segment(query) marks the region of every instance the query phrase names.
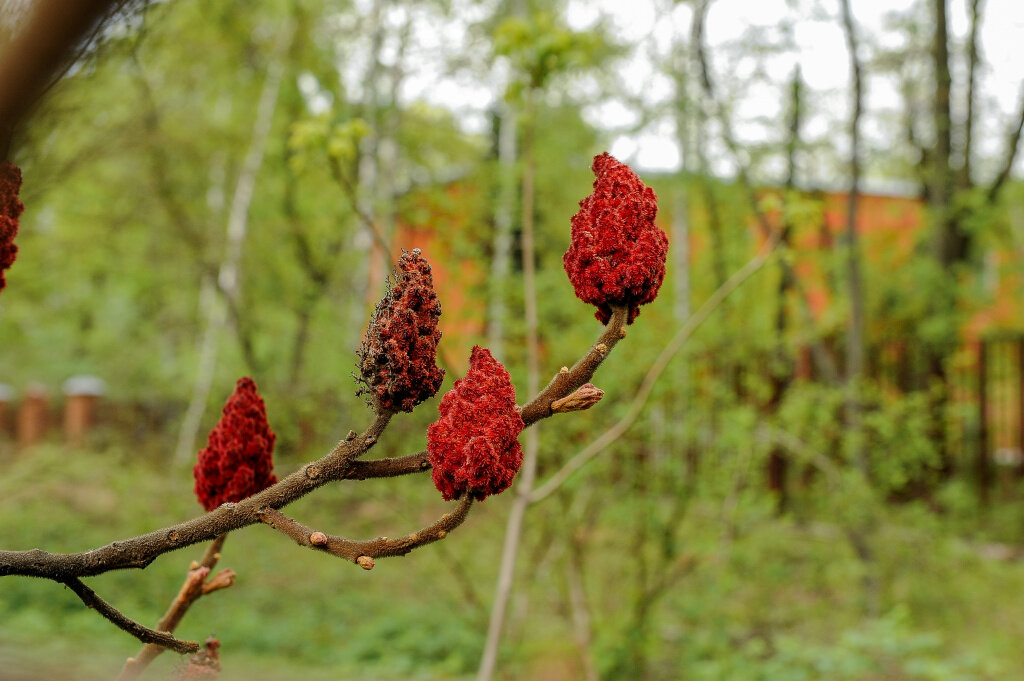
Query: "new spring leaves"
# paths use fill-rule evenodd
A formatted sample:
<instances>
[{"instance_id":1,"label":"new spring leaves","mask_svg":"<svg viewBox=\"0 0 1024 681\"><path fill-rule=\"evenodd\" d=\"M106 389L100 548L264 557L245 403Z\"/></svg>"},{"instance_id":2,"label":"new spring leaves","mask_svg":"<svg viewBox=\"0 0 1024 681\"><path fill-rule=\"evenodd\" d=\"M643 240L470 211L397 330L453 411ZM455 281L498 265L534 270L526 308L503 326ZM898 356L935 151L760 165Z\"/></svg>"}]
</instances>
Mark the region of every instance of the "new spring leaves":
<instances>
[{"instance_id":1,"label":"new spring leaves","mask_svg":"<svg viewBox=\"0 0 1024 681\"><path fill-rule=\"evenodd\" d=\"M571 219L571 245L563 257L564 266L578 298L597 307L596 317L607 325L613 306L628 306L628 323L633 323L641 306L654 300L663 281L668 247L667 235L653 223L657 212L656 196L629 167L605 153L595 157L592 166L595 177L592 193L580 202L580 211ZM468 374L453 385L439 405L440 418L428 428L428 451L435 485L447 501L467 494L478 501L509 488L523 460L518 437L523 428L508 371L486 348L473 347ZM409 412L438 391L445 372L436 366L440 309L429 265L418 249L401 255L390 288L376 308L358 352L361 393L368 394L375 412ZM196 495L208 510L225 501L242 499L273 483L270 460L275 437L267 424L265 410L251 379L241 379L196 466ZM233 444L232 436L244 433L248 445ZM223 461L215 463L210 459L219 451ZM236 467L240 474L228 474Z\"/></svg>"}]
</instances>

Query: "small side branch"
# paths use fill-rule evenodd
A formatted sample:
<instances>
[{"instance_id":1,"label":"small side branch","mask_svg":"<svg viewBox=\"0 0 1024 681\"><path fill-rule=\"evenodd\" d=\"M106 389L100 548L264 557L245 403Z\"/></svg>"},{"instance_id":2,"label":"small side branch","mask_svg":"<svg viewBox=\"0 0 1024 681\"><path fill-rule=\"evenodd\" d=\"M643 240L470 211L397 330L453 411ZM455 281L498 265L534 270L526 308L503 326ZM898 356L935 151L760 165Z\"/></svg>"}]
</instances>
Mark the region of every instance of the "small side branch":
<instances>
[{"instance_id":1,"label":"small side branch","mask_svg":"<svg viewBox=\"0 0 1024 681\"><path fill-rule=\"evenodd\" d=\"M464 522L472 505L472 498L468 495L463 498L458 507L453 513L446 513L433 524L416 532L399 538L379 537L372 540L356 541L326 534L308 527L273 508L260 509L259 517L262 522L290 537L299 545L332 554L358 565L368 570L374 568L374 559L386 557L403 556L418 548L443 539Z\"/></svg>"},{"instance_id":2,"label":"small side branch","mask_svg":"<svg viewBox=\"0 0 1024 681\"><path fill-rule=\"evenodd\" d=\"M105 618L119 628L133 636L143 643L153 643L183 654L198 652L199 646L196 642L179 640L169 633L153 630L129 618L104 600L94 591L77 578L70 578L62 582L68 587L83 601L87 607L94 609Z\"/></svg>"},{"instance_id":3,"label":"small side branch","mask_svg":"<svg viewBox=\"0 0 1024 681\"><path fill-rule=\"evenodd\" d=\"M552 404L558 400L565 398L590 381L597 369L614 347L626 334L625 326L628 312L628 307L615 305L612 309L612 315L605 330L587 354L577 361L571 369L564 369L554 376L550 382L536 397L523 407L521 416L526 427L552 415Z\"/></svg>"},{"instance_id":4,"label":"small side branch","mask_svg":"<svg viewBox=\"0 0 1024 681\"><path fill-rule=\"evenodd\" d=\"M235 573L230 570L223 570L208 581L207 578L219 560L226 535L222 535L211 541L199 563L193 563L178 594L165 614L157 624L157 631L172 633L193 603L202 596L233 584ZM133 681L166 649L162 646L154 643L147 643L136 656L127 659L116 681Z\"/></svg>"},{"instance_id":5,"label":"small side branch","mask_svg":"<svg viewBox=\"0 0 1024 681\"><path fill-rule=\"evenodd\" d=\"M429 470L431 466L428 455L426 451L420 451L403 457L387 458L366 461L362 460L353 461L343 476L343 479L363 480L373 478L395 477Z\"/></svg>"}]
</instances>

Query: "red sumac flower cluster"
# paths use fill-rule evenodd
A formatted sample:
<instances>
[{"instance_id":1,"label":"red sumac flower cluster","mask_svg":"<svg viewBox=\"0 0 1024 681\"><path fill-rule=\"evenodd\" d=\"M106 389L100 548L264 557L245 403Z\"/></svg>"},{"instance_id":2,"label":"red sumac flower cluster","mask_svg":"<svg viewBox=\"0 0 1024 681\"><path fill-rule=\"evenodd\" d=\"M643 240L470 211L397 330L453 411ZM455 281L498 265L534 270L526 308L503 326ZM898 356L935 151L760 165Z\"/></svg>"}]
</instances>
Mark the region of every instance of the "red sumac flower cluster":
<instances>
[{"instance_id":1,"label":"red sumac flower cluster","mask_svg":"<svg viewBox=\"0 0 1024 681\"><path fill-rule=\"evenodd\" d=\"M264 401L258 394L256 384L251 378L243 377L237 381L235 390L224 406L221 419L209 434L207 446L198 453L198 462L193 469L197 499L208 512L226 502L238 502L276 483L277 479L273 472L272 454L276 438L268 423Z\"/></svg>"},{"instance_id":2,"label":"red sumac flower cluster","mask_svg":"<svg viewBox=\"0 0 1024 681\"><path fill-rule=\"evenodd\" d=\"M377 408L393 411L411 412L416 405L437 393L445 372L436 365L436 353L441 334L438 328L441 309L434 287L430 264L421 256L419 248L400 256L391 287L376 307L358 353L361 378L366 387L360 392L370 393Z\"/></svg>"},{"instance_id":3,"label":"red sumac flower cluster","mask_svg":"<svg viewBox=\"0 0 1024 681\"><path fill-rule=\"evenodd\" d=\"M478 500L503 491L510 486L522 463L523 453L517 438L525 425L516 408L515 391L508 373L502 364L493 358L489 350L477 346L472 349L469 372L444 395L439 406L440 419L428 427L428 449L434 483L446 500L456 499L467 493Z\"/></svg>"},{"instance_id":4,"label":"red sumac flower cluster","mask_svg":"<svg viewBox=\"0 0 1024 681\"><path fill-rule=\"evenodd\" d=\"M11 267L15 260L18 249L13 240L18 233L19 219L25 205L18 198L22 181L21 171L17 166L7 160L0 164L0 291L6 286L4 271Z\"/></svg>"},{"instance_id":5,"label":"red sumac flower cluster","mask_svg":"<svg viewBox=\"0 0 1024 681\"><path fill-rule=\"evenodd\" d=\"M654 224L657 208L656 196L627 165L621 163L605 152L595 157L591 168L596 176L592 194L580 201L580 211L571 218L571 245L563 257L563 264L578 298L599 308L595 316L605 325L610 320L612 305L628 305L629 313L627 322L631 324L639 314L639 306L654 300L664 279L668 247L666 233Z\"/></svg>"}]
</instances>

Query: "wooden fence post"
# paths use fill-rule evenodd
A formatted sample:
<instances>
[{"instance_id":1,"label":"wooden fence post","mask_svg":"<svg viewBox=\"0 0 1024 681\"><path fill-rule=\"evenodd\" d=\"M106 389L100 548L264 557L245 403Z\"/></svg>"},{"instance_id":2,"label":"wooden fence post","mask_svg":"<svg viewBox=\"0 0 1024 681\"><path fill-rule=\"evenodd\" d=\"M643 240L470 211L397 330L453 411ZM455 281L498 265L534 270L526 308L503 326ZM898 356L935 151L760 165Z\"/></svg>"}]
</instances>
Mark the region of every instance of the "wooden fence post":
<instances>
[{"instance_id":1,"label":"wooden fence post","mask_svg":"<svg viewBox=\"0 0 1024 681\"><path fill-rule=\"evenodd\" d=\"M42 384L33 383L26 387L23 400L18 411L17 420L17 441L20 449L26 449L40 442L45 435L48 424L48 397L46 388Z\"/></svg>"},{"instance_id":2,"label":"wooden fence post","mask_svg":"<svg viewBox=\"0 0 1024 681\"><path fill-rule=\"evenodd\" d=\"M79 448L84 446L87 433L94 426L96 406L99 399L105 392L105 383L98 377L86 375L80 375L69 378L64 384L63 391L67 398L65 405L64 420L64 431L65 439L69 446Z\"/></svg>"}]
</instances>

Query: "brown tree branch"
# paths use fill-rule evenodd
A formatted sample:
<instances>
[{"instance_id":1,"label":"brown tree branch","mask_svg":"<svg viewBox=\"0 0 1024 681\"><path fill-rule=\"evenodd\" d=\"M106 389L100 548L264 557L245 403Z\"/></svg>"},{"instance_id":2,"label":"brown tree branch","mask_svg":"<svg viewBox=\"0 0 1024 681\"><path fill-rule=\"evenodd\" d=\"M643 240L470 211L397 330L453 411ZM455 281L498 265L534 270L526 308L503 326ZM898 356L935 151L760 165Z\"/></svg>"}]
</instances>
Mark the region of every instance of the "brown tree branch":
<instances>
[{"instance_id":1,"label":"brown tree branch","mask_svg":"<svg viewBox=\"0 0 1024 681\"><path fill-rule=\"evenodd\" d=\"M224 570L211 579L206 579L219 560L226 535L222 535L212 540L199 563L193 563L180 590L168 610L158 623L156 630L169 633L173 632L192 604L201 597L215 590L232 585L234 578L234 571ZM136 656L127 659L116 681L133 681L138 678L151 662L165 650L164 646L153 643L147 643Z\"/></svg>"},{"instance_id":2,"label":"brown tree branch","mask_svg":"<svg viewBox=\"0 0 1024 681\"><path fill-rule=\"evenodd\" d=\"M375 478L394 477L431 470L428 453L424 450L401 457L380 459L367 461L359 460L351 462L348 469L342 479L361 480Z\"/></svg>"},{"instance_id":3,"label":"brown tree branch","mask_svg":"<svg viewBox=\"0 0 1024 681\"><path fill-rule=\"evenodd\" d=\"M626 334L625 325L628 309L624 306L613 306L612 315L604 331L589 351L568 370L557 373L548 384L536 397L523 407L521 415L526 427L552 415L552 405L555 401L566 397L591 380L597 369L614 347Z\"/></svg>"},{"instance_id":4,"label":"brown tree branch","mask_svg":"<svg viewBox=\"0 0 1024 681\"><path fill-rule=\"evenodd\" d=\"M337 480L401 476L431 469L427 453L422 451L402 457L365 461L356 460L373 446L393 415L383 411L363 434L357 436L353 431L328 454L261 492L238 503L228 503L201 517L85 552L68 554L56 554L36 549L25 551L0 551L0 577L8 575L36 576L62 582L69 578L93 576L117 569L144 568L161 555L260 522L259 510L265 508L280 509L326 483ZM567 396L589 381L611 350L624 335L627 307L613 307L613 313L606 328L591 349L567 371L560 371L538 395L523 407L522 416L527 427L552 415L551 403Z\"/></svg>"},{"instance_id":5,"label":"brown tree branch","mask_svg":"<svg viewBox=\"0 0 1024 681\"><path fill-rule=\"evenodd\" d=\"M278 508L283 507L328 482L345 478L356 456L360 456L373 446L391 418L392 413L382 412L364 433L342 441L328 454L315 462L308 464L278 483L238 503L226 503L204 516L143 535L120 541L89 551L70 554L53 554L37 549L26 551L0 551L0 576L11 575L36 576L62 582L75 577L93 576L117 569L147 567L157 556L203 541L210 540L224 533L259 522L258 511L265 507Z\"/></svg>"},{"instance_id":6,"label":"brown tree branch","mask_svg":"<svg viewBox=\"0 0 1024 681\"><path fill-rule=\"evenodd\" d=\"M80 577L97 575L116 569L145 568L158 556L205 540L222 538L227 532L260 522L270 524L302 544L348 559L366 569L372 569L375 558L404 555L421 546L442 539L465 520L473 501L467 495L454 513L447 514L429 527L401 538L354 541L313 531L277 510L330 481L399 476L431 469L427 452L370 461L356 460L373 446L389 422L392 414L381 409L372 425L359 436L353 430L330 453L257 494L236 503L227 503L199 518L82 553L54 554L38 549L26 551L0 551L0 576L15 575L42 577L69 585L88 605L147 645L137 657L127 661L120 681L134 680L159 652L147 644L166 647L179 652L193 652L199 648L197 643L180 641L167 632L151 630L131 620L105 602L80 581ZM613 307L612 317L596 343L571 369L563 367L540 393L522 408L522 417L527 427L555 413L551 406L588 383L613 347L625 336L626 307ZM231 574L205 581L220 552L216 540L188 578L159 627L173 630L192 602L203 594L230 584Z\"/></svg>"},{"instance_id":7,"label":"brown tree branch","mask_svg":"<svg viewBox=\"0 0 1024 681\"><path fill-rule=\"evenodd\" d=\"M317 531L302 524L274 508L261 509L259 517L262 522L295 540L297 544L342 558L369 570L374 566L374 559L386 557L403 556L418 548L445 538L447 534L461 525L467 517L473 502L472 497L467 494L453 513L446 513L434 523L420 530L399 538L379 537L373 540L355 541Z\"/></svg>"},{"instance_id":8,"label":"brown tree branch","mask_svg":"<svg viewBox=\"0 0 1024 681\"><path fill-rule=\"evenodd\" d=\"M145 643L155 643L182 654L196 652L199 648L198 643L180 640L168 633L152 630L126 616L101 598L89 587L76 577L69 577L59 581L67 586L90 608L94 609L105 618L119 628Z\"/></svg>"}]
</instances>

